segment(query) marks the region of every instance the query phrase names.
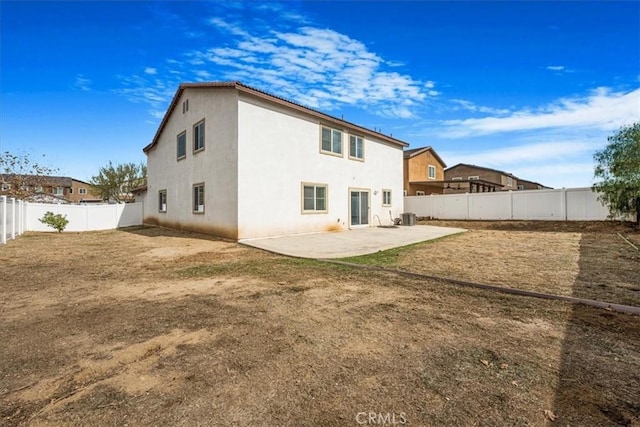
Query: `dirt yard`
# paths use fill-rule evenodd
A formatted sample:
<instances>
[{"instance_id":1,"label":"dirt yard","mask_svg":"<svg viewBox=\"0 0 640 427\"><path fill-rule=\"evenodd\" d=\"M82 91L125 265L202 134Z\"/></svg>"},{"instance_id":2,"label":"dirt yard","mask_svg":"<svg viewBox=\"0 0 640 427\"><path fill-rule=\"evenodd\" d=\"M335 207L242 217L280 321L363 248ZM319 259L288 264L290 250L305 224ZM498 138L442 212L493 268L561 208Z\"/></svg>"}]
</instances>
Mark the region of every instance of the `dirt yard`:
<instances>
[{"instance_id":1,"label":"dirt yard","mask_svg":"<svg viewBox=\"0 0 640 427\"><path fill-rule=\"evenodd\" d=\"M63 425L289 425L293 426L424 425L640 425L640 318L559 302L511 296L307 260L285 258L205 236L153 228L90 233L27 234L0 249L0 425L58 426ZM499 283L553 284L552 289L567 290L566 280L573 281L572 294L583 292L587 284L605 284L605 288L585 291L588 295L635 303L640 269L640 257L606 231L554 230L558 236L519 236L534 230L495 230L479 225L466 234L431 243L420 264L430 264L429 272L446 259L452 264L440 273ZM493 260L477 259L485 253L468 251L483 244L494 247ZM531 276L547 261L550 271ZM486 262L502 268L492 275ZM530 242L543 237L543 249ZM412 264L398 254L398 264ZM409 250L419 253L425 249L419 245ZM530 274L515 270L524 266Z\"/></svg>"}]
</instances>

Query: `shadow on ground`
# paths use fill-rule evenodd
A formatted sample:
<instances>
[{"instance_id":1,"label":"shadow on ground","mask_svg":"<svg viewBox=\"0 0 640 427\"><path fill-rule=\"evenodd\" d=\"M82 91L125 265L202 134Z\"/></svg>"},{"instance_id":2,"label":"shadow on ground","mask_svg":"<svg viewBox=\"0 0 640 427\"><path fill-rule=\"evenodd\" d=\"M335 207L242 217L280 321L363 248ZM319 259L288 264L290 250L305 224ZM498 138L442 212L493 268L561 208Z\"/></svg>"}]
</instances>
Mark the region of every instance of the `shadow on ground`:
<instances>
[{"instance_id":1,"label":"shadow on ground","mask_svg":"<svg viewBox=\"0 0 640 427\"><path fill-rule=\"evenodd\" d=\"M640 317L596 309L577 304L573 308L566 330L562 350L557 391L553 410L561 425L608 425L633 426L640 425L640 361L635 354L640 343ZM640 253L621 242L616 248L615 261L607 268L594 271L594 259L601 256L602 246L598 241L604 238L617 238L616 234L583 233L580 243L579 274L575 282L573 296L586 297L593 294L592 287L601 287L616 292L638 293L640 284ZM635 366L635 369L628 370L628 365Z\"/></svg>"}]
</instances>

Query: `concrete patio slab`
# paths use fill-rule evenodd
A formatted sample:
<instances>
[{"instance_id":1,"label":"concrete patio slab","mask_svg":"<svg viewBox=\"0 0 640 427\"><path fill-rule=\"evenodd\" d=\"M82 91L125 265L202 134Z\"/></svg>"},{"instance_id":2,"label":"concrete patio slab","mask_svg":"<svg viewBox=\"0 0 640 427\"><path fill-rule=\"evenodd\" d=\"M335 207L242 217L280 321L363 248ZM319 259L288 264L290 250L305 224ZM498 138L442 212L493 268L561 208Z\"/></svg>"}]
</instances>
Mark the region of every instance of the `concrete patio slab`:
<instances>
[{"instance_id":1,"label":"concrete patio slab","mask_svg":"<svg viewBox=\"0 0 640 427\"><path fill-rule=\"evenodd\" d=\"M324 259L348 257L368 254L430 240L467 231L463 229L420 225L401 227L390 228L374 227L337 232L318 233L255 239L242 239L239 243L285 255L304 258Z\"/></svg>"}]
</instances>

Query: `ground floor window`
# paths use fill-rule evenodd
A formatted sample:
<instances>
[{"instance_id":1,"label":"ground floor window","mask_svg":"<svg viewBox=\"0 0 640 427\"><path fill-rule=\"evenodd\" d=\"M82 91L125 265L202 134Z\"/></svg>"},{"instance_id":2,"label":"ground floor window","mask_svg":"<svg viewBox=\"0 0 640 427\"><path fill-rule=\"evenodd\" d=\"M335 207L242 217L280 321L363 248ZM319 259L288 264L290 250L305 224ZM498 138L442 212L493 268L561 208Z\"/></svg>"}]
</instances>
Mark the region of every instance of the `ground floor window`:
<instances>
[{"instance_id":1,"label":"ground floor window","mask_svg":"<svg viewBox=\"0 0 640 427\"><path fill-rule=\"evenodd\" d=\"M166 212L167 210L167 191L165 190L160 190L158 199L159 201L159 212Z\"/></svg>"},{"instance_id":2,"label":"ground floor window","mask_svg":"<svg viewBox=\"0 0 640 427\"><path fill-rule=\"evenodd\" d=\"M327 185L323 184L315 184L303 183L302 186L302 209L303 213L322 213L327 212Z\"/></svg>"},{"instance_id":3,"label":"ground floor window","mask_svg":"<svg viewBox=\"0 0 640 427\"><path fill-rule=\"evenodd\" d=\"M391 190L383 190L382 192L383 198L382 205L385 206L391 206L392 202L391 195L392 194Z\"/></svg>"},{"instance_id":4,"label":"ground floor window","mask_svg":"<svg viewBox=\"0 0 640 427\"><path fill-rule=\"evenodd\" d=\"M205 196L204 183L197 183L199 184L194 184L193 189L193 213L204 213L205 207Z\"/></svg>"}]
</instances>

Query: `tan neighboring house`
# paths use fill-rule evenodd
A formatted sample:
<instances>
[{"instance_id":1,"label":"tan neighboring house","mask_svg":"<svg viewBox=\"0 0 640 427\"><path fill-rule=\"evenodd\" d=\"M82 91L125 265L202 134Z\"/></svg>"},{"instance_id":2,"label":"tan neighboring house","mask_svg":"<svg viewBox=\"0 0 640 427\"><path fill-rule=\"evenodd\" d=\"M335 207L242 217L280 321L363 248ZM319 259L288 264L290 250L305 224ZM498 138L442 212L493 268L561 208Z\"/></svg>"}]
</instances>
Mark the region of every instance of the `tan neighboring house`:
<instances>
[{"instance_id":1,"label":"tan neighboring house","mask_svg":"<svg viewBox=\"0 0 640 427\"><path fill-rule=\"evenodd\" d=\"M485 192L538 189L550 188L537 183L521 179L510 173L495 169L474 165L460 163L445 170L445 194Z\"/></svg>"},{"instance_id":2,"label":"tan neighboring house","mask_svg":"<svg viewBox=\"0 0 640 427\"><path fill-rule=\"evenodd\" d=\"M0 177L0 195L4 195L21 198L22 194L29 194L28 201L52 203L89 203L102 202L102 200L91 192L91 185L83 181L68 177L2 174Z\"/></svg>"},{"instance_id":3,"label":"tan neighboring house","mask_svg":"<svg viewBox=\"0 0 640 427\"><path fill-rule=\"evenodd\" d=\"M408 196L438 194L443 194L443 186L445 163L431 146L419 148L404 150L403 155L404 196Z\"/></svg>"}]
</instances>

